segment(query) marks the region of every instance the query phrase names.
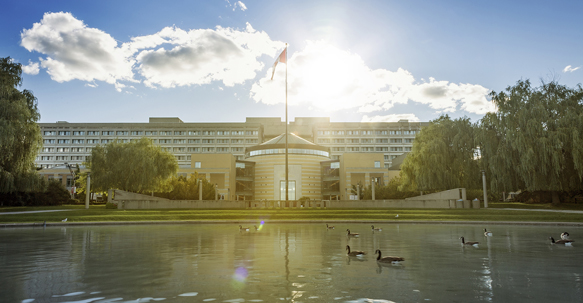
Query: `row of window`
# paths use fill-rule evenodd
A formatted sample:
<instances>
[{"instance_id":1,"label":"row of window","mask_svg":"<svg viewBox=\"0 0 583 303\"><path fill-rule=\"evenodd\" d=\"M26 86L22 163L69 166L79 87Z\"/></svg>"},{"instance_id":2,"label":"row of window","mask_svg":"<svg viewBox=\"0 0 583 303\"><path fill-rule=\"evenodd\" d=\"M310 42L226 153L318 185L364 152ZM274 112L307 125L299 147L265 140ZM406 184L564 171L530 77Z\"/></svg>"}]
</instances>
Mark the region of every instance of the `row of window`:
<instances>
[{"instance_id":1,"label":"row of window","mask_svg":"<svg viewBox=\"0 0 583 303\"><path fill-rule=\"evenodd\" d=\"M318 141L319 144L342 144L346 143L353 144L366 144L375 143L379 144L398 143L413 143L414 139L413 138L397 139L380 138L374 139L346 139L342 138L334 139L323 138L319 138Z\"/></svg>"},{"instance_id":2,"label":"row of window","mask_svg":"<svg viewBox=\"0 0 583 303\"><path fill-rule=\"evenodd\" d=\"M126 143L140 139L71 139L44 139L42 143L47 144L100 144L98 143L106 144L114 141L115 140L122 143ZM171 139L152 139L153 143L168 144L201 144L215 144L215 139ZM216 143L221 144L241 144L245 143L250 144L257 144L259 139L245 139L245 141L242 139L231 139L229 142L229 139L216 139Z\"/></svg>"},{"instance_id":3,"label":"row of window","mask_svg":"<svg viewBox=\"0 0 583 303\"><path fill-rule=\"evenodd\" d=\"M413 135L419 132L419 130L346 130L348 131L340 130L321 130L316 133L319 135L325 135L323 136L330 135L337 136L344 135Z\"/></svg>"},{"instance_id":4,"label":"row of window","mask_svg":"<svg viewBox=\"0 0 583 303\"><path fill-rule=\"evenodd\" d=\"M227 136L232 135L241 136L245 135L250 136L257 136L259 132L257 131L224 131L219 131L71 131L44 131L43 134L45 136L52 136L56 135L63 136L69 136L73 133L73 136L95 136L99 135L110 136L126 136L130 134L134 136L152 135L171 136L169 135L182 136L188 135L192 136L201 135L205 136L207 135L214 136L215 134L219 136Z\"/></svg>"},{"instance_id":5,"label":"row of window","mask_svg":"<svg viewBox=\"0 0 583 303\"><path fill-rule=\"evenodd\" d=\"M44 147L42 150L42 152L60 152L65 153L74 152L72 153L81 152L91 152L92 148L90 147L84 148L78 147L80 148L58 147L60 148L48 147Z\"/></svg>"},{"instance_id":6,"label":"row of window","mask_svg":"<svg viewBox=\"0 0 583 303\"><path fill-rule=\"evenodd\" d=\"M51 161L55 160L58 161L62 161L75 160L84 161L88 160L89 156L39 156L41 157L37 157L37 161L41 160L42 161Z\"/></svg>"},{"instance_id":7,"label":"row of window","mask_svg":"<svg viewBox=\"0 0 583 303\"><path fill-rule=\"evenodd\" d=\"M385 152L392 151L390 152L407 151L411 151L411 147L357 147L332 147L331 150L333 152L342 152L346 151L353 152L374 152L372 151L381 152Z\"/></svg>"}]
</instances>

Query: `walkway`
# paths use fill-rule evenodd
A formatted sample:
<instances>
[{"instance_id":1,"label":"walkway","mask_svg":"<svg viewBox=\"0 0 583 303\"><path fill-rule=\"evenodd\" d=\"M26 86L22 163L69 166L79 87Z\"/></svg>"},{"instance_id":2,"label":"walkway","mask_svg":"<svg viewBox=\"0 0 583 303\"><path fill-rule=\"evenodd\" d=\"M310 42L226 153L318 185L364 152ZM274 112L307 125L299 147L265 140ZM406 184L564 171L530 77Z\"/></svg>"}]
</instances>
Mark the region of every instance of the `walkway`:
<instances>
[{"instance_id":1,"label":"walkway","mask_svg":"<svg viewBox=\"0 0 583 303\"><path fill-rule=\"evenodd\" d=\"M32 211L28 211L10 212L0 212L0 215L19 214L39 213L53 212L68 211L72 211L76 209L65 209L63 210L46 210Z\"/></svg>"}]
</instances>

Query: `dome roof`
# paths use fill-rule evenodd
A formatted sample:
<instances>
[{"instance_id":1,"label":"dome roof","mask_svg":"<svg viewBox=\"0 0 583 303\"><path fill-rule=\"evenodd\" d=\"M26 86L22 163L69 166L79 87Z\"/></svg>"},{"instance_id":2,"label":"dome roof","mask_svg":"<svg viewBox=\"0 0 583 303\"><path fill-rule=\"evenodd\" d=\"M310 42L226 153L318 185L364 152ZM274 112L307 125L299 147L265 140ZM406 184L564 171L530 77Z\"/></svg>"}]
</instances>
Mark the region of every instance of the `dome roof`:
<instances>
[{"instance_id":1,"label":"dome roof","mask_svg":"<svg viewBox=\"0 0 583 303\"><path fill-rule=\"evenodd\" d=\"M305 152L299 152L302 150L320 151L315 154L318 154L329 156L329 149L330 148L315 144L292 133L289 133L287 140L288 144L289 153L299 153L303 154ZM246 148L246 155L249 156L258 155L264 153L257 153L257 151L268 150L274 150L285 149L285 133L284 133L276 137L260 144ZM268 154L278 153L280 152L271 152ZM310 152L306 154L314 154Z\"/></svg>"}]
</instances>

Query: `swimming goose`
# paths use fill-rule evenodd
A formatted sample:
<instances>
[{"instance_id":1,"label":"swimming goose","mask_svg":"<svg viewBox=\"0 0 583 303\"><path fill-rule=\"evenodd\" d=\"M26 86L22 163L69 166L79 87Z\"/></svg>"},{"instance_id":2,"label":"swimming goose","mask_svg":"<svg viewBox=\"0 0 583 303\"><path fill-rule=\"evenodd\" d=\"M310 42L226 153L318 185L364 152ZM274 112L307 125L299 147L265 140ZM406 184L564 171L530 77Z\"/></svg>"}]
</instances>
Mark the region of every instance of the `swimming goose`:
<instances>
[{"instance_id":1,"label":"swimming goose","mask_svg":"<svg viewBox=\"0 0 583 303\"><path fill-rule=\"evenodd\" d=\"M374 225L371 225L371 229L374 231L382 231L382 228L374 228Z\"/></svg>"},{"instance_id":2,"label":"swimming goose","mask_svg":"<svg viewBox=\"0 0 583 303\"><path fill-rule=\"evenodd\" d=\"M376 255L378 252L377 262L382 263L397 263L403 261L405 261L405 259L401 257L393 256L382 257L381 254L381 252L378 248L375 252Z\"/></svg>"},{"instance_id":3,"label":"swimming goose","mask_svg":"<svg viewBox=\"0 0 583 303\"><path fill-rule=\"evenodd\" d=\"M259 229L255 224L254 227L257 232Z\"/></svg>"},{"instance_id":4,"label":"swimming goose","mask_svg":"<svg viewBox=\"0 0 583 303\"><path fill-rule=\"evenodd\" d=\"M575 241L566 239L568 240L563 239L555 241L555 240L552 236L548 238L550 239L552 244L564 244L566 246L571 246L572 242L574 242Z\"/></svg>"},{"instance_id":5,"label":"swimming goose","mask_svg":"<svg viewBox=\"0 0 583 303\"><path fill-rule=\"evenodd\" d=\"M240 224L239 226L239 230L242 231L249 231L249 228L247 227L242 227Z\"/></svg>"},{"instance_id":6,"label":"swimming goose","mask_svg":"<svg viewBox=\"0 0 583 303\"><path fill-rule=\"evenodd\" d=\"M351 233L349 229L347 229L347 235L350 237L359 237L359 233Z\"/></svg>"},{"instance_id":7,"label":"swimming goose","mask_svg":"<svg viewBox=\"0 0 583 303\"><path fill-rule=\"evenodd\" d=\"M367 254L363 251L351 251L350 246L348 245L346 246L347 254L348 256L357 257L361 257Z\"/></svg>"},{"instance_id":8,"label":"swimming goose","mask_svg":"<svg viewBox=\"0 0 583 303\"><path fill-rule=\"evenodd\" d=\"M492 236L492 232L487 231L487 229L484 229L484 235L487 236Z\"/></svg>"},{"instance_id":9,"label":"swimming goose","mask_svg":"<svg viewBox=\"0 0 583 303\"><path fill-rule=\"evenodd\" d=\"M563 232L561 235L561 239L564 240L569 240L569 233L567 232Z\"/></svg>"},{"instance_id":10,"label":"swimming goose","mask_svg":"<svg viewBox=\"0 0 583 303\"><path fill-rule=\"evenodd\" d=\"M329 226L327 223L326 225L327 229L333 229L336 227L334 226Z\"/></svg>"},{"instance_id":11,"label":"swimming goose","mask_svg":"<svg viewBox=\"0 0 583 303\"><path fill-rule=\"evenodd\" d=\"M471 242L465 242L465 240L463 236L459 238L462 240L462 245L469 245L477 247L479 243L480 242L475 242L469 241Z\"/></svg>"}]
</instances>

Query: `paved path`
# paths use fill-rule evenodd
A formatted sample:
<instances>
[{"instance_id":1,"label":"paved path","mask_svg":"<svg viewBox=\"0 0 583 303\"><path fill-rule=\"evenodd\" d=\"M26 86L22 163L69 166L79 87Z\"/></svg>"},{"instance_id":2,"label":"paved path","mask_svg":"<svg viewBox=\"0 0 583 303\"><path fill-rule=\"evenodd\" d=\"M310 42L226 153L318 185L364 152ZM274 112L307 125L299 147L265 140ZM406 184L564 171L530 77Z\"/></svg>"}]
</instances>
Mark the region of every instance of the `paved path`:
<instances>
[{"instance_id":1,"label":"paved path","mask_svg":"<svg viewBox=\"0 0 583 303\"><path fill-rule=\"evenodd\" d=\"M0 215L20 214L35 213L55 212L66 211L72 211L76 209L65 209L63 210L46 210L32 211L28 211L10 212L0 212Z\"/></svg>"},{"instance_id":2,"label":"paved path","mask_svg":"<svg viewBox=\"0 0 583 303\"><path fill-rule=\"evenodd\" d=\"M508 208L489 208L487 209L492 209L497 210L495 209L503 210L507 210L526 211L533 211L552 212L573 213L578 214L583 214L583 211L577 210L559 210L539 209L526 209Z\"/></svg>"}]
</instances>

